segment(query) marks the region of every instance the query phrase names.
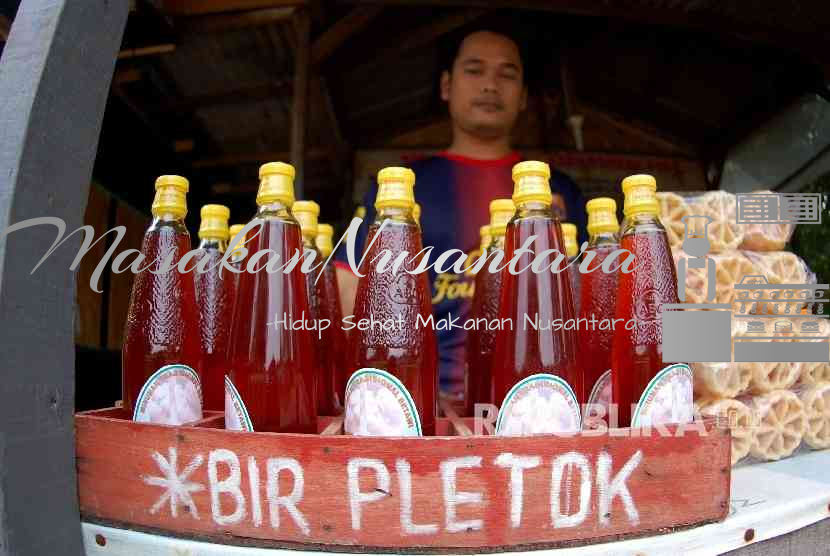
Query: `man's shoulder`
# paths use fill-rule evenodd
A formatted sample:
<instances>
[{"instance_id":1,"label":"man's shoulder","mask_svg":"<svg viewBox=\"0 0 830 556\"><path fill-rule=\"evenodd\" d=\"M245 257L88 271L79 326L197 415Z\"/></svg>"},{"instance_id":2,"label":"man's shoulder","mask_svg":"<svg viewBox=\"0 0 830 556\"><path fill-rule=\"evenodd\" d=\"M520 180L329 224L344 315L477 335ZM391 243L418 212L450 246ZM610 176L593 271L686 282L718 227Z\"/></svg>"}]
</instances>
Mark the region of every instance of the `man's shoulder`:
<instances>
[{"instance_id":1,"label":"man's shoulder","mask_svg":"<svg viewBox=\"0 0 830 556\"><path fill-rule=\"evenodd\" d=\"M416 177L419 172L424 173L431 173L444 171L451 166L451 161L439 154L435 154L414 160L409 163L409 167L416 173Z\"/></svg>"}]
</instances>

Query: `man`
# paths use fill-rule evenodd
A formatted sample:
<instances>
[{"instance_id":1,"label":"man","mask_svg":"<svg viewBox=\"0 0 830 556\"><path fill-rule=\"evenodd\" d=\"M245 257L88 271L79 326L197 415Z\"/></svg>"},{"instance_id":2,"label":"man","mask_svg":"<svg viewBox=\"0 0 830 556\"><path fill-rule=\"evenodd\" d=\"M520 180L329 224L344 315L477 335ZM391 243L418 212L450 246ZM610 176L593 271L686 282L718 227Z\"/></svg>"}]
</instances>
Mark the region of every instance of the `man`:
<instances>
[{"instance_id":1,"label":"man","mask_svg":"<svg viewBox=\"0 0 830 556\"><path fill-rule=\"evenodd\" d=\"M460 42L440 79L441 99L447 103L452 122L453 140L448 149L436 156L415 162L410 166L416 175L415 196L422 209L421 224L424 246L434 246L433 259L449 249L459 249L469 253L479 244L479 226L489 222L489 202L497 198L511 198L513 188L511 169L522 157L511 148L511 133L520 114L527 106L527 91L523 58L519 45L506 34L487 30L468 33ZM459 317L462 324L469 316L473 288L471 277L452 273L437 275L430 269L435 320ZM441 390L454 397L461 396L464 386L465 336L463 330L438 330ZM554 207L561 219L576 223L581 231L585 229L584 200L576 185L564 174L556 172L553 177ZM351 313L357 278L341 265L338 274L347 315ZM375 183L365 198L366 215L356 242L360 250L365 243L368 226L375 218L374 201L376 190Z\"/></svg>"}]
</instances>

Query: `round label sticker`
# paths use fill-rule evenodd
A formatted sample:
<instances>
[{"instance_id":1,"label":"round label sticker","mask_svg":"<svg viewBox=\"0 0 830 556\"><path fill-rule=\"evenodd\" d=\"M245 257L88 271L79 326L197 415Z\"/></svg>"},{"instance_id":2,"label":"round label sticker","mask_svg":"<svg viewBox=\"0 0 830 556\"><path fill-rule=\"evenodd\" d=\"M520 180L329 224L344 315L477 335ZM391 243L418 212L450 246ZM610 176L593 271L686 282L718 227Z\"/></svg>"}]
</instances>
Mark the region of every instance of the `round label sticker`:
<instances>
[{"instance_id":1,"label":"round label sticker","mask_svg":"<svg viewBox=\"0 0 830 556\"><path fill-rule=\"evenodd\" d=\"M527 435L578 432L581 427L581 417L579 404L573 391L567 382L560 377L548 374L536 374L525 378L513 386L506 396L499 412L496 424L496 434L506 436L523 436Z\"/></svg>"},{"instance_id":2,"label":"round label sticker","mask_svg":"<svg viewBox=\"0 0 830 556\"><path fill-rule=\"evenodd\" d=\"M250 432L254 431L251 418L243 401L238 391L233 384L227 374L225 377L225 428L228 430L234 430Z\"/></svg>"},{"instance_id":3,"label":"round label sticker","mask_svg":"<svg viewBox=\"0 0 830 556\"><path fill-rule=\"evenodd\" d=\"M357 371L350 378L346 387L344 428L346 433L359 436L421 436L422 432L419 414L412 397L401 381L393 375L380 369L365 368Z\"/></svg>"},{"instance_id":4,"label":"round label sticker","mask_svg":"<svg viewBox=\"0 0 830 556\"><path fill-rule=\"evenodd\" d=\"M673 423L687 423L692 421L694 413L693 388L693 377L691 368L685 364L675 364L666 367L659 372L651 380L644 391L633 414L631 424L632 428Z\"/></svg>"},{"instance_id":5,"label":"round label sticker","mask_svg":"<svg viewBox=\"0 0 830 556\"><path fill-rule=\"evenodd\" d=\"M171 364L158 369L145 383L139 393L134 410L133 420L137 422L172 425L180 425L202 419L202 396L200 380L196 372L188 366L179 364Z\"/></svg>"}]
</instances>

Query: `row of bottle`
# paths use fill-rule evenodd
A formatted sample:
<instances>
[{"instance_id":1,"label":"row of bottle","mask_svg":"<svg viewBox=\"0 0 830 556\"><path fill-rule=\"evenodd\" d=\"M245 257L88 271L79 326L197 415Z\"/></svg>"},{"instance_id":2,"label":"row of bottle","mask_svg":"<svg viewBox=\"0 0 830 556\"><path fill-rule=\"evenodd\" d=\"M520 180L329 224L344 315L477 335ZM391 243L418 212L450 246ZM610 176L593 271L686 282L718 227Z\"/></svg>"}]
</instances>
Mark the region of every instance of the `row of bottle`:
<instances>
[{"instance_id":1,"label":"row of bottle","mask_svg":"<svg viewBox=\"0 0 830 556\"><path fill-rule=\"evenodd\" d=\"M200 413L200 377L225 377L224 402L227 428L289 432L314 432L317 415L333 412L340 401L345 407L345 431L356 435L433 435L437 410L437 352L434 328L426 325L433 314L427 274L411 272L421 264L420 256L404 258L402 269L379 271L386 251L393 262L401 252L420 253L423 246L415 213L414 174L406 168L386 168L378 174L377 217L369 228L354 307L354 322L368 324L354 328L344 349L339 317L331 314L329 330L341 337L323 336L312 321L327 318L318 303L328 298L314 272L303 275L299 263L290 272L257 272L288 261L296 250L312 250L317 205L293 201L293 167L276 162L261 167L255 222L263 226L245 245L250 250L236 287L227 351L210 363L189 338L198 336L194 323L218 317L191 293L189 273L139 273L134 288L124 347L124 402L138 420L187 423ZM492 335L470 334L470 402L502 400L497 427L501 434L527 434L579 429L587 391L611 367L616 401L621 405L621 425L632 421L624 409L648 391L660 392L654 381L662 376L660 304L676 301L676 279L663 230L657 218L654 179L636 175L623 182L626 199L622 246L637 257L637 269L619 276L599 270L586 275L581 307L598 317L614 310L615 319L639 321L636 330L620 327L612 335L603 329L580 336L571 328L551 326L554 320L572 321L576 315L572 267L565 273L551 273L549 267L563 250L562 227L551 211L550 170L543 162L523 162L514 167L514 199L494 201L491 250L503 250L507 262L535 235L535 241L519 255L515 269L543 263L541 272L478 272L474 314L489 312L514 324ZM165 176L158 180L153 222L145 238L143 252L149 260L172 248L178 261L190 242L183 224L187 183L183 178ZM591 246L597 253L594 268L614 250L616 238L613 200L589 202ZM330 272L329 291L336 291L334 269L325 264L323 272ZM205 401L214 397L206 383Z\"/></svg>"},{"instance_id":2,"label":"row of bottle","mask_svg":"<svg viewBox=\"0 0 830 556\"><path fill-rule=\"evenodd\" d=\"M578 430L587 406L594 417L606 420L612 401L616 406L616 424L630 426L687 421L692 412L692 373L687 365L664 365L662 361L662 329L660 312L663 303L676 303L676 275L664 229L658 218L655 178L645 175L634 175L622 181L625 200L622 234L617 220L615 200L597 197L587 203L589 240L582 263L577 262L576 229L570 224L560 224L550 211L549 169L542 163L521 163L514 169L515 189L513 199L496 199L490 204L489 244L481 248L490 258L501 252L508 261L530 236L537 236L533 249L518 260L517 269L526 268L539 254L551 249L551 257L540 262L568 269L560 273L524 271L514 274L507 269L489 271L489 263L476 274L471 320L478 324L468 332L466 410L473 415L475 404L500 404L496 433L514 435ZM634 254L634 268L622 265L627 253ZM568 258L560 265L553 257L564 251ZM550 324L561 318L560 328ZM603 265L609 256L616 258Z\"/></svg>"},{"instance_id":3,"label":"row of bottle","mask_svg":"<svg viewBox=\"0 0 830 556\"><path fill-rule=\"evenodd\" d=\"M237 237L245 226L228 227L229 209L220 205L207 205L201 210L200 245L188 272L164 271L162 261L169 258L173 266L183 262L190 247L190 237L185 227L187 179L177 176L162 176L157 180L152 222L143 239L142 255L152 263L135 277L125 331L123 350L123 403L137 421L178 424L201 418L202 409L226 411L230 428L314 432L317 414L332 415L338 412L337 392L343 392L345 384L338 358L345 344L341 326L331 326L320 332L322 339L315 348L309 331L298 333L272 322L284 317L340 323L341 313L335 269L328 264L311 273L247 272L246 261L261 269L271 261L288 261L293 254L313 252L316 266L327 260L332 250L332 227L316 223L320 208L315 202L293 201L293 167L277 163L262 166L256 223L246 237ZM234 250L227 254L229 236L235 240ZM251 255L243 259L242 245ZM270 254L271 259L254 256Z\"/></svg>"}]
</instances>

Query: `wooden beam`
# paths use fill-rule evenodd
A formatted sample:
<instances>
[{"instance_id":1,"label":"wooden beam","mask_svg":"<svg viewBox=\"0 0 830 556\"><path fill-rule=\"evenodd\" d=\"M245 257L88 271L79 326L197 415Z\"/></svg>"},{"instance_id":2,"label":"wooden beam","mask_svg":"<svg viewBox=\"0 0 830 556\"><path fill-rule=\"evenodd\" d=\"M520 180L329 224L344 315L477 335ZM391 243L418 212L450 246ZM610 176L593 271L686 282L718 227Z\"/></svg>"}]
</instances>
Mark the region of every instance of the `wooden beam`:
<instances>
[{"instance_id":1,"label":"wooden beam","mask_svg":"<svg viewBox=\"0 0 830 556\"><path fill-rule=\"evenodd\" d=\"M11 28L11 22L8 17L0 14L0 42L4 42L8 40L9 33Z\"/></svg>"},{"instance_id":2,"label":"wooden beam","mask_svg":"<svg viewBox=\"0 0 830 556\"><path fill-rule=\"evenodd\" d=\"M308 0L164 0L164 12L174 16L187 16L211 14L279 7L297 7L306 5Z\"/></svg>"},{"instance_id":3,"label":"wooden beam","mask_svg":"<svg viewBox=\"0 0 830 556\"><path fill-rule=\"evenodd\" d=\"M827 48L826 35L800 33L772 26L760 26L747 24L738 17L725 17L715 9L698 8L688 8L682 3L665 3L657 5L644 5L639 9L624 2L587 2L583 0L345 0L349 3L365 5L382 4L388 6L421 6L428 5L444 7L474 7L494 9L517 9L545 11L591 17L611 18L650 24L692 29L725 36L730 36L751 42L782 47L790 51L810 56ZM818 21L825 16L823 2L813 2L814 13L803 14Z\"/></svg>"},{"instance_id":4,"label":"wooden beam","mask_svg":"<svg viewBox=\"0 0 830 556\"><path fill-rule=\"evenodd\" d=\"M291 20L296 12L294 7L279 7L277 8L268 8L228 14L220 14L208 15L185 18L179 18L176 23L177 29L184 34L221 32L253 27L270 25Z\"/></svg>"},{"instance_id":5,"label":"wooden beam","mask_svg":"<svg viewBox=\"0 0 830 556\"><path fill-rule=\"evenodd\" d=\"M124 59L158 55L173 52L177 46L171 42L162 44L126 49L120 51L117 56L118 59Z\"/></svg>"},{"instance_id":6,"label":"wooden beam","mask_svg":"<svg viewBox=\"0 0 830 556\"><path fill-rule=\"evenodd\" d=\"M194 161L192 165L193 169L206 169L237 166L259 165L267 162L276 161L281 161L286 162L290 160L291 155L290 151L265 151L261 152L239 153L199 159ZM310 161L321 160L331 156L331 152L326 149L311 149L306 154L306 158Z\"/></svg>"},{"instance_id":7,"label":"wooden beam","mask_svg":"<svg viewBox=\"0 0 830 556\"><path fill-rule=\"evenodd\" d=\"M297 44L294 55L294 86L293 105L291 123L291 160L296 172L295 183L295 190L298 198L302 198L304 183L304 158L306 142L306 132L308 117L309 66L310 58L310 17L307 11L300 11L295 18L295 27Z\"/></svg>"},{"instance_id":8,"label":"wooden beam","mask_svg":"<svg viewBox=\"0 0 830 556\"><path fill-rule=\"evenodd\" d=\"M4 369L0 400L3 415L0 456L0 499L4 508L0 515L0 550L5 554L58 554L70 556L84 554L79 513L74 434L75 368L74 330L75 316L75 281L69 268L82 242L78 233L66 238L69 244L51 254L36 271L32 270L56 238L53 232L39 226L12 232L0 241L0 350ZM21 2L16 15L15 32L4 46L0 82L0 230L33 218L49 217L61 220L70 231L82 225L110 82L128 14L128 0L90 1L66 0L29 0Z\"/></svg>"},{"instance_id":9,"label":"wooden beam","mask_svg":"<svg viewBox=\"0 0 830 556\"><path fill-rule=\"evenodd\" d=\"M259 102L287 95L292 90L292 80L280 80L254 85L250 85L217 93L208 94L192 97L185 97L176 99L157 107L156 111L161 112L195 111L203 108L224 105L239 104Z\"/></svg>"},{"instance_id":10,"label":"wooden beam","mask_svg":"<svg viewBox=\"0 0 830 556\"><path fill-rule=\"evenodd\" d=\"M361 32L384 8L380 5L357 6L345 16L330 27L313 42L311 58L314 66L322 63L328 58L351 37Z\"/></svg>"},{"instance_id":11,"label":"wooden beam","mask_svg":"<svg viewBox=\"0 0 830 556\"><path fill-rule=\"evenodd\" d=\"M390 47L378 50L374 56L361 65L374 65L392 59L397 59L404 53L432 43L438 38L490 12L486 9L462 9L434 19L434 20L407 33L404 38Z\"/></svg>"}]
</instances>

